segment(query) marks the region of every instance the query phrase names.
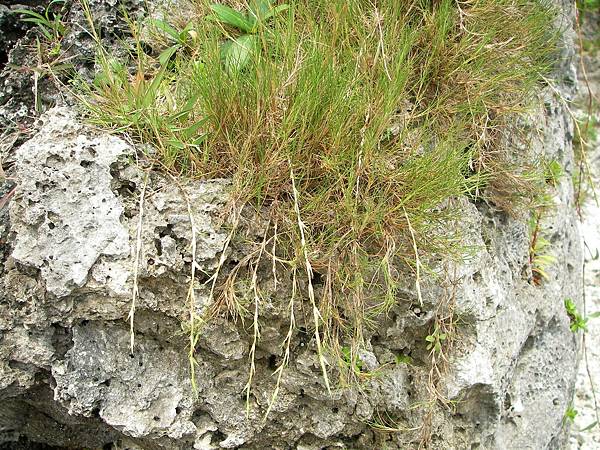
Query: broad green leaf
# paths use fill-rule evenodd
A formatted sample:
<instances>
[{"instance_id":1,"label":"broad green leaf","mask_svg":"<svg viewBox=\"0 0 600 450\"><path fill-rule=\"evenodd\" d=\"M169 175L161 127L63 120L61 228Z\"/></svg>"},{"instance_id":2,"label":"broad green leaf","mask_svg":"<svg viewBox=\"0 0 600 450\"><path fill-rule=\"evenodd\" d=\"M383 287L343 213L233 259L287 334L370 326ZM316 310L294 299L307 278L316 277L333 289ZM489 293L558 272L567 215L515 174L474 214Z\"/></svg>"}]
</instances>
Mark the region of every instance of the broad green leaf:
<instances>
[{"instance_id":1,"label":"broad green leaf","mask_svg":"<svg viewBox=\"0 0 600 450\"><path fill-rule=\"evenodd\" d=\"M26 21L30 22L39 23L38 21L45 23L49 22L47 18L44 17L40 14L34 11L26 9L17 9L13 11L16 13L32 16L32 18L21 19L23 20L21 21ZM33 18L37 19L37 21L33 20Z\"/></svg>"},{"instance_id":2,"label":"broad green leaf","mask_svg":"<svg viewBox=\"0 0 600 450\"><path fill-rule=\"evenodd\" d=\"M176 44L166 49L159 55L158 59L161 66L165 66L181 46L180 44Z\"/></svg>"},{"instance_id":3,"label":"broad green leaf","mask_svg":"<svg viewBox=\"0 0 600 450\"><path fill-rule=\"evenodd\" d=\"M231 75L239 72L249 63L252 56L256 49L256 36L250 35L243 35L227 43L228 45L224 46L224 62L226 71Z\"/></svg>"},{"instance_id":4,"label":"broad green leaf","mask_svg":"<svg viewBox=\"0 0 600 450\"><path fill-rule=\"evenodd\" d=\"M156 28L161 31L162 31L168 35L177 42L181 44L181 38L180 33L176 29L166 22L162 20L156 19L150 19L150 23Z\"/></svg>"},{"instance_id":5,"label":"broad green leaf","mask_svg":"<svg viewBox=\"0 0 600 450\"><path fill-rule=\"evenodd\" d=\"M190 139L195 136L198 132L206 123L208 119L206 118L200 120L192 125L182 130L182 133L185 138Z\"/></svg>"},{"instance_id":6,"label":"broad green leaf","mask_svg":"<svg viewBox=\"0 0 600 450\"><path fill-rule=\"evenodd\" d=\"M198 146L200 145L206 140L207 134L204 134L199 137L193 140L190 145L194 146Z\"/></svg>"},{"instance_id":7,"label":"broad green leaf","mask_svg":"<svg viewBox=\"0 0 600 450\"><path fill-rule=\"evenodd\" d=\"M236 28L244 32L249 33L253 33L253 23L246 18L246 16L232 8L224 5L216 4L209 6L216 16L210 18L215 18L219 21Z\"/></svg>"},{"instance_id":8,"label":"broad green leaf","mask_svg":"<svg viewBox=\"0 0 600 450\"><path fill-rule=\"evenodd\" d=\"M287 4L283 4L273 8L271 8L266 15L261 17L262 20L265 21L278 14L288 9L289 6Z\"/></svg>"},{"instance_id":9,"label":"broad green leaf","mask_svg":"<svg viewBox=\"0 0 600 450\"><path fill-rule=\"evenodd\" d=\"M255 27L257 22L265 22L269 19L281 12L287 10L289 6L287 4L283 4L275 7L273 7L273 0L255 0L250 6L250 16L255 22Z\"/></svg>"},{"instance_id":10,"label":"broad green leaf","mask_svg":"<svg viewBox=\"0 0 600 450\"><path fill-rule=\"evenodd\" d=\"M272 8L273 0L255 0L250 3L249 10L250 11L249 18L253 23L254 28L258 22L262 20L265 20L266 16Z\"/></svg>"},{"instance_id":11,"label":"broad green leaf","mask_svg":"<svg viewBox=\"0 0 600 450\"><path fill-rule=\"evenodd\" d=\"M169 139L165 142L170 146L176 148L180 150L186 149L185 148L185 144L181 141L177 139Z\"/></svg>"},{"instance_id":12,"label":"broad green leaf","mask_svg":"<svg viewBox=\"0 0 600 450\"><path fill-rule=\"evenodd\" d=\"M156 75L152 81L145 94L142 101L142 106L146 108L150 107L155 101L161 84L164 78L166 72L164 65Z\"/></svg>"},{"instance_id":13,"label":"broad green leaf","mask_svg":"<svg viewBox=\"0 0 600 450\"><path fill-rule=\"evenodd\" d=\"M175 113L170 116L171 120L175 121L180 119L185 120L188 118L189 114L193 109L201 93L196 93L196 94L186 101L186 102L179 112Z\"/></svg>"},{"instance_id":14,"label":"broad green leaf","mask_svg":"<svg viewBox=\"0 0 600 450\"><path fill-rule=\"evenodd\" d=\"M600 317L600 312L595 312L590 314L586 317L591 318L596 318Z\"/></svg>"}]
</instances>

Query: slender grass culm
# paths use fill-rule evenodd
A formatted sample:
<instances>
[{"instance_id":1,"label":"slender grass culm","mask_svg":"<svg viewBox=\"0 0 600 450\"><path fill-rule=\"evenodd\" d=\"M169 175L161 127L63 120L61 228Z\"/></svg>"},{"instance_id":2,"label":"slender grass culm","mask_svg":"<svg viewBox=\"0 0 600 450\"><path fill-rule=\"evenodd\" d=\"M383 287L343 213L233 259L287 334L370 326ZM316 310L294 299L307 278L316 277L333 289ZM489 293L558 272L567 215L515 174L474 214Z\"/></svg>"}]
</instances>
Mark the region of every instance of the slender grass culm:
<instances>
[{"instance_id":1,"label":"slender grass culm","mask_svg":"<svg viewBox=\"0 0 600 450\"><path fill-rule=\"evenodd\" d=\"M527 107L551 62L556 39L553 33L554 12L541 0L360 0L214 1L197 0L194 17L166 16L163 21L131 22L129 60L115 60L98 44L96 81L78 92L90 122L126 134L156 149L163 167L180 177L232 179L234 210L266 217L269 224L262 241L250 246L257 249L232 270L217 272L213 292L216 306L239 305L239 298L249 299L243 307L214 310L210 314L241 314L253 320L254 345L259 338L263 295L257 268L272 263L273 283L285 272L293 288L290 327L283 342L285 356L276 371L278 391L284 366L290 362L295 325L302 322L310 327L325 381L334 375L343 384L355 381L357 358L378 318L396 304L401 272L413 276L420 301L420 279L428 274L427 261L440 256L461 254L458 243L446 225L454 213L449 200L465 196L494 202L489 186L502 186L502 191L522 197L520 175L536 168L511 168L500 141L513 116ZM255 371L252 361L248 392Z\"/></svg>"}]
</instances>

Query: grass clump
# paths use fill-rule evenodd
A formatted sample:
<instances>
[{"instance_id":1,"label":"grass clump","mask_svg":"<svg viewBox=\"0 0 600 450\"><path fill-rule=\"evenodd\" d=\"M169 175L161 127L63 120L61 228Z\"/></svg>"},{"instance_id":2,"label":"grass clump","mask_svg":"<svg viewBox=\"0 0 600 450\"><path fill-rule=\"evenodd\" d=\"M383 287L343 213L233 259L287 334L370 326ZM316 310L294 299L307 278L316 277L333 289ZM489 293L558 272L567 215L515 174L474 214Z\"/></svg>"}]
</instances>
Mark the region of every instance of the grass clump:
<instances>
[{"instance_id":1,"label":"grass clump","mask_svg":"<svg viewBox=\"0 0 600 450\"><path fill-rule=\"evenodd\" d=\"M116 61L100 46L97 59L100 74L81 96L92 123L124 133L157 149L161 165L176 174L201 178L227 177L233 180L233 205L267 217L269 226L262 243L230 273L221 273L215 288L216 305L234 305L236 295L249 297L248 315L254 316L254 346L260 335L261 285L256 275L258 264L273 261L273 275L285 268L293 285L290 330L284 342L284 356L277 377L290 359L296 306L306 301L324 376L337 366L348 382L356 371L359 351L379 316L397 303L400 271L414 274L417 293L427 258L451 253L457 246L444 230L452 213L451 200L466 194L476 198L485 195L486 185L500 179L514 191L520 189L518 177L508 171L499 142L512 114L523 109L552 58L554 35L550 32L553 13L544 2L533 0L470 0L457 3L449 0L291 0L284 4L264 0L215 3L199 0L193 18L131 24L133 43L128 61ZM250 285L251 295L236 291Z\"/></svg>"}]
</instances>

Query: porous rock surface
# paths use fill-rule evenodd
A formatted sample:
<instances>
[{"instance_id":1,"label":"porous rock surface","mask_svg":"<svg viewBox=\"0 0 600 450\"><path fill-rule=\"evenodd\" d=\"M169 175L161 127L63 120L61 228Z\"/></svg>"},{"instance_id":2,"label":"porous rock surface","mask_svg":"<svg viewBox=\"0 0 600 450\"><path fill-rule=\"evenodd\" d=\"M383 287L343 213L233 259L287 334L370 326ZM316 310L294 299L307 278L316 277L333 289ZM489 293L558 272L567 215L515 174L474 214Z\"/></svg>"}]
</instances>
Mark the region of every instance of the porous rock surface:
<instances>
[{"instance_id":1,"label":"porous rock surface","mask_svg":"<svg viewBox=\"0 0 600 450\"><path fill-rule=\"evenodd\" d=\"M210 275L218 264L229 233L227 215L228 181L178 181L154 171L129 142L82 124L73 109L58 106L44 115L38 133L15 151L13 176L17 187L8 212L0 209L0 448L36 448L39 442L53 448L214 449L416 448L421 443L434 449L557 449L565 446L566 433L564 415L570 403L577 369L577 343L562 302L568 297L580 302L582 255L570 176L574 170L571 120L562 101L549 89L541 94L539 109L516 125L529 139L505 139L516 158L545 158L558 160L565 172L553 192L556 209L542 224L556 260L542 285L533 284L529 257L530 237L527 220L501 212L486 203L457 200L462 212L459 228L473 255L462 262L442 261L438 277L423 281L423 306L419 303L412 278L399 291L398 303L367 338L370 345L359 357L372 374L361 390L336 388L327 394L321 375L306 309L298 305L290 365L284 373L278 397L267 420L263 417L276 385L272 374L283 356L281 345L289 325L290 276L281 273L278 285L272 284L271 267L259 267L258 276L268 298L261 306L261 335L256 354L256 367L247 416L245 395L252 338L251 323L217 317L205 324L195 348L195 391L192 387L186 322L191 309L200 316L210 305ZM425 337L431 333L436 315L451 310L456 320L454 343L436 379ZM569 63L571 45L565 46L558 87L567 98L574 78ZM225 252L223 270L229 270L249 252L248 245L235 241ZM260 239L264 225L258 218L242 217L247 242ZM134 285L139 288L134 317L135 346L131 352L129 316ZM197 269L192 298L188 295L192 265ZM396 363L398 355L411 355L411 364ZM447 402L432 396L433 386Z\"/></svg>"}]
</instances>

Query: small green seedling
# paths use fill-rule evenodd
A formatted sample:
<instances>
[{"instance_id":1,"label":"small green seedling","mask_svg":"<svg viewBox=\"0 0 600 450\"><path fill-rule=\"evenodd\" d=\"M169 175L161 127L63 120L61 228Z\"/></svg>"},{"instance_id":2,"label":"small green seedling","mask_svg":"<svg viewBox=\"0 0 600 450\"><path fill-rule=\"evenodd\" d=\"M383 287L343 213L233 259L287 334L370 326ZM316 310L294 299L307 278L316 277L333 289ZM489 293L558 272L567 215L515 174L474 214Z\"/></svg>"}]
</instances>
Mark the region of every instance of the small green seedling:
<instances>
[{"instance_id":1,"label":"small green seedling","mask_svg":"<svg viewBox=\"0 0 600 450\"><path fill-rule=\"evenodd\" d=\"M531 240L530 249L530 263L535 285L541 285L543 281L548 280L549 276L546 270L556 262L556 258L549 253L551 244L543 235L541 227L541 217L540 213L532 215L529 225L530 225Z\"/></svg>"},{"instance_id":2,"label":"small green seedling","mask_svg":"<svg viewBox=\"0 0 600 450\"><path fill-rule=\"evenodd\" d=\"M251 2L247 12L245 13L240 12L228 6L219 4L212 4L210 7L214 14L208 18L214 20L222 24L233 28L242 33L240 36L230 39L223 44L222 49L222 56L226 70L231 75L240 72L250 61L257 51L259 42L257 34L267 21L288 8L287 4L273 6L273 0L256 0Z\"/></svg>"},{"instance_id":3,"label":"small green seedling","mask_svg":"<svg viewBox=\"0 0 600 450\"><path fill-rule=\"evenodd\" d=\"M574 423L574 421L578 413L576 409L571 405L567 408L563 418L563 423L570 422L570 423Z\"/></svg>"},{"instance_id":4,"label":"small green seedling","mask_svg":"<svg viewBox=\"0 0 600 450\"><path fill-rule=\"evenodd\" d=\"M579 313L575 304L572 299L568 298L564 301L565 308L569 317L571 322L570 329L572 332L576 332L580 330L587 331L587 324L590 319L600 317L600 312L595 312L584 317Z\"/></svg>"},{"instance_id":5,"label":"small green seedling","mask_svg":"<svg viewBox=\"0 0 600 450\"><path fill-rule=\"evenodd\" d=\"M413 358L407 355L401 354L397 355L396 354L395 361L397 365L403 364L410 365L413 363Z\"/></svg>"},{"instance_id":6,"label":"small green seedling","mask_svg":"<svg viewBox=\"0 0 600 450\"><path fill-rule=\"evenodd\" d=\"M344 363L350 368L351 368L354 373L357 374L361 373L363 368L363 362L358 355L352 355L352 351L350 347L344 346L346 347L342 347L341 351Z\"/></svg>"},{"instance_id":7,"label":"small green seedling","mask_svg":"<svg viewBox=\"0 0 600 450\"><path fill-rule=\"evenodd\" d=\"M53 46L49 53L51 55L57 56L61 50L60 42L66 31L66 27L62 21L62 14L58 13L52 14L51 9L56 5L63 5L64 9L65 0L52 0L45 9L43 15L28 9L17 9L14 11L27 17L20 19L24 22L28 22L37 25L42 34Z\"/></svg>"},{"instance_id":8,"label":"small green seedling","mask_svg":"<svg viewBox=\"0 0 600 450\"><path fill-rule=\"evenodd\" d=\"M441 352L441 348L443 341L445 341L447 337L447 333L441 333L438 327L436 327L433 333L427 336L426 336L425 340L428 342L427 349L437 353Z\"/></svg>"},{"instance_id":9,"label":"small green seedling","mask_svg":"<svg viewBox=\"0 0 600 450\"><path fill-rule=\"evenodd\" d=\"M557 186L560 179L564 174L563 169L560 163L556 160L552 160L546 163L544 172L546 183L550 184L553 186Z\"/></svg>"}]
</instances>

